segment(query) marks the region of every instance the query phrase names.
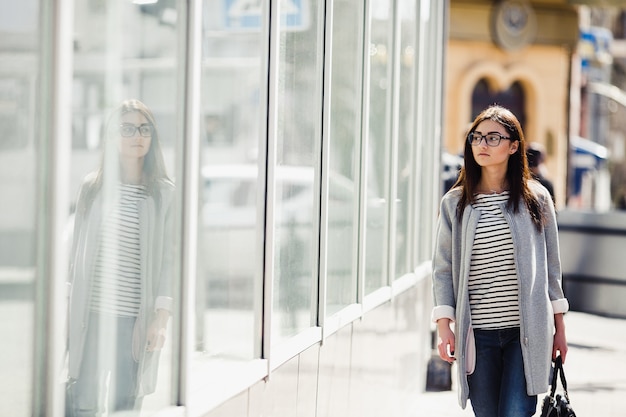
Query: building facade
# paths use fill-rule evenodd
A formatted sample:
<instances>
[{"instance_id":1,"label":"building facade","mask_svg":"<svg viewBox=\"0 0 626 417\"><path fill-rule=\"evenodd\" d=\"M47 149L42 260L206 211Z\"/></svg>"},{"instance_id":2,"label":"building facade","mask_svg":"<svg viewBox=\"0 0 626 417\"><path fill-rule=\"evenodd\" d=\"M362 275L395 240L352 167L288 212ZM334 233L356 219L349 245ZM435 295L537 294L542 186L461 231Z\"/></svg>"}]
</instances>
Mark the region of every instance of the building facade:
<instances>
[{"instance_id":1,"label":"building facade","mask_svg":"<svg viewBox=\"0 0 626 417\"><path fill-rule=\"evenodd\" d=\"M571 108L576 108L579 95L576 82L579 71L576 61L579 29L578 8L567 1L521 1L517 0L489 1L451 0L450 5L449 36L446 59L445 108L445 148L451 153L461 153L466 129L476 115L489 104L497 102L511 109L519 118L528 141L537 142L546 149L549 177L554 181L557 206L564 206L566 199Z\"/></svg>"}]
</instances>

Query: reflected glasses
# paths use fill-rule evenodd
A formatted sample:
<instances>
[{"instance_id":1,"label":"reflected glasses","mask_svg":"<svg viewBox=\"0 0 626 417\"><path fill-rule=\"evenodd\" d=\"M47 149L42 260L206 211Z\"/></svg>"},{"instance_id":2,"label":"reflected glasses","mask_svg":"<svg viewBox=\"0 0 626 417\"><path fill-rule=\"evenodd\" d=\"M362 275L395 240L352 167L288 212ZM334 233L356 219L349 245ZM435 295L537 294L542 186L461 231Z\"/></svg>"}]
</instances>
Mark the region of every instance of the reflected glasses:
<instances>
[{"instance_id":1,"label":"reflected glasses","mask_svg":"<svg viewBox=\"0 0 626 417\"><path fill-rule=\"evenodd\" d=\"M124 123L119 126L119 132L122 137L133 137L138 130L139 134L144 137L148 137L152 135L153 130L153 126L149 124L142 124L136 127L134 124Z\"/></svg>"},{"instance_id":2,"label":"reflected glasses","mask_svg":"<svg viewBox=\"0 0 626 417\"><path fill-rule=\"evenodd\" d=\"M483 135L477 132L473 132L467 135L467 139L470 145L475 146L479 146L484 138L486 144L491 147L497 147L503 139L510 139L510 137L503 136L498 133L490 133Z\"/></svg>"}]
</instances>

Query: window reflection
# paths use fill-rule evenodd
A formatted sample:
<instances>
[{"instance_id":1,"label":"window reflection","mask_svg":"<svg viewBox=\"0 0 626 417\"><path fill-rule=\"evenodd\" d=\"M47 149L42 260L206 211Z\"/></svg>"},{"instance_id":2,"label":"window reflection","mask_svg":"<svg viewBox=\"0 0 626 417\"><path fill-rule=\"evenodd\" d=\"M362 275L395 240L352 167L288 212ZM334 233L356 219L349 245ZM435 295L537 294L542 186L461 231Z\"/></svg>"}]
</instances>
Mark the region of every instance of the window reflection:
<instances>
[{"instance_id":1,"label":"window reflection","mask_svg":"<svg viewBox=\"0 0 626 417\"><path fill-rule=\"evenodd\" d=\"M261 231L257 216L257 194L258 172L256 165L248 164L207 164L202 168L200 224L197 291L196 296L198 321L197 336L197 350L208 355L239 359L252 359L254 355L254 307L260 293L255 291L255 278L259 272L255 260L260 253L257 234Z\"/></svg>"},{"instance_id":2,"label":"window reflection","mask_svg":"<svg viewBox=\"0 0 626 417\"><path fill-rule=\"evenodd\" d=\"M327 314L331 314L356 301L358 218L360 156L361 148L361 88L362 48L364 2L352 0L341 0L333 2L333 60L331 89L341 93L331 95L329 151L330 155L329 167L328 216L328 229L326 245L327 267Z\"/></svg>"},{"instance_id":3,"label":"window reflection","mask_svg":"<svg viewBox=\"0 0 626 417\"><path fill-rule=\"evenodd\" d=\"M414 93L415 89L416 13L416 0L400 0L399 4L401 33L400 31L399 81L398 132L396 179L396 195L395 250L395 265L392 278L397 278L410 271L408 262L412 259L409 252L410 248L408 238L409 228L411 172L412 162L411 156L414 151L413 147L415 131L415 106Z\"/></svg>"},{"instance_id":4,"label":"window reflection","mask_svg":"<svg viewBox=\"0 0 626 417\"><path fill-rule=\"evenodd\" d=\"M74 55L72 157L70 194L76 197L72 203L70 223L73 227L70 279L71 283L69 325L68 410L80 415L127 410L151 415L174 403L174 378L178 346L177 317L170 318L178 300L179 278L176 273L179 248L175 246L174 218L176 209L174 198L175 155L182 142L176 140L178 110L176 89L179 72L175 1L165 1L142 5L124 0L103 2L76 2L74 25ZM136 129L133 136L123 136L119 128L121 123L150 126L150 131Z\"/></svg>"},{"instance_id":5,"label":"window reflection","mask_svg":"<svg viewBox=\"0 0 626 417\"><path fill-rule=\"evenodd\" d=\"M319 191L313 186L306 186L296 193L293 186L278 176L281 171L297 170L312 183L320 162L321 89L322 39L320 14L323 10L323 2L312 2L302 3L310 9L302 12L300 16L309 16L310 20L291 19L288 14L283 16L279 42L278 113L276 149L275 208L274 220L277 231L274 236L273 329L272 340L277 342L312 326L312 309L317 286L316 270L318 241L315 196Z\"/></svg>"},{"instance_id":6,"label":"window reflection","mask_svg":"<svg viewBox=\"0 0 626 417\"><path fill-rule=\"evenodd\" d=\"M368 125L369 129L368 148L367 194L366 199L367 209L365 247L365 295L387 284L386 251L387 234L388 188L387 180L390 169L390 136L391 132L390 119L391 67L392 37L391 0L375 0L369 3L371 10L369 60L370 64L369 113Z\"/></svg>"},{"instance_id":7,"label":"window reflection","mask_svg":"<svg viewBox=\"0 0 626 417\"><path fill-rule=\"evenodd\" d=\"M31 379L33 362L32 341L33 327L35 263L35 206L37 162L33 128L36 124L36 118L32 110L35 106L31 99L35 86L35 72L21 71L28 67L27 63L35 62L35 54L25 53L16 67L21 70L7 72L3 64L8 61L1 56L8 52L0 48L0 103L0 192L4 201L0 221L0 333L4 337L3 347L7 349L0 356L0 381L3 399L0 403L0 415L21 416L30 415L32 386Z\"/></svg>"},{"instance_id":8,"label":"window reflection","mask_svg":"<svg viewBox=\"0 0 626 417\"><path fill-rule=\"evenodd\" d=\"M205 358L237 360L249 360L260 356L260 313L261 297L263 224L263 178L259 178L258 151L265 130L261 125L262 97L266 88L262 66L263 60L263 38L261 8L240 13L233 9L222 10L222 3L206 0L204 6L203 52L201 110L201 161L199 230L198 237L198 278L196 284L196 360L201 361Z\"/></svg>"},{"instance_id":9,"label":"window reflection","mask_svg":"<svg viewBox=\"0 0 626 417\"><path fill-rule=\"evenodd\" d=\"M31 0L4 6L0 19L0 138L0 193L3 202L0 220L0 333L3 337L0 359L0 381L2 396L0 403L0 416L27 416L32 414L34 324L34 298L36 230L36 208L38 160L36 156L39 152L35 129L39 121L34 110L40 96L36 94L37 90L39 59L38 29L39 5L37 1Z\"/></svg>"},{"instance_id":10,"label":"window reflection","mask_svg":"<svg viewBox=\"0 0 626 417\"><path fill-rule=\"evenodd\" d=\"M143 397L155 391L159 364L159 356L165 342L168 321L173 309L173 287L174 267L171 248L174 195L174 187L167 175L156 123L151 111L139 100L127 100L113 112L105 128L102 162L96 171L85 178L78 195L74 219L73 248L71 252L69 331L68 408L73 416L96 415L105 407L109 413L141 409Z\"/></svg>"}]
</instances>

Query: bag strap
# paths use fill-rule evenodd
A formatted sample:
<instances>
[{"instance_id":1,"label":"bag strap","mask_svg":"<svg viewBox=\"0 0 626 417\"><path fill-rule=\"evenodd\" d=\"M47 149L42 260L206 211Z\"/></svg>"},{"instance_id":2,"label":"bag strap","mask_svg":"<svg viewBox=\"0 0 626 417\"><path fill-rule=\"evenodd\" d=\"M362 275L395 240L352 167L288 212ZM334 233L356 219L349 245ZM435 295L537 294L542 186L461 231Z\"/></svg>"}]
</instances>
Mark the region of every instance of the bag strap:
<instances>
[{"instance_id":1,"label":"bag strap","mask_svg":"<svg viewBox=\"0 0 626 417\"><path fill-rule=\"evenodd\" d=\"M550 395L553 399L555 394L557 385L557 376L560 372L560 378L564 391L564 395L569 404L570 401L567 388L567 384L564 372L561 355L559 355L555 360L555 364L551 384L551 390Z\"/></svg>"}]
</instances>

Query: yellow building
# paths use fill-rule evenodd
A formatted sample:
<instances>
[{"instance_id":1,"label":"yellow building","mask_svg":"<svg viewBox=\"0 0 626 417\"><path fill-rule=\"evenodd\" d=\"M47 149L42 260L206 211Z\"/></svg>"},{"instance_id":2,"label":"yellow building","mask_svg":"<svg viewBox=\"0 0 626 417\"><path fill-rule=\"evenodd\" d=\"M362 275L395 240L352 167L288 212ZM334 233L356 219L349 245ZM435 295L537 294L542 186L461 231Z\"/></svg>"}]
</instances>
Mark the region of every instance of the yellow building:
<instances>
[{"instance_id":1,"label":"yellow building","mask_svg":"<svg viewBox=\"0 0 626 417\"><path fill-rule=\"evenodd\" d=\"M579 67L576 55L579 33L578 9L573 1L561 0L528 1L516 0L492 1L468 0L451 0L449 14L449 38L446 57L444 145L447 151L455 154L462 153L467 126L483 108L495 102L511 109L521 121L528 141L537 142L543 145L547 151L547 165L549 177L554 183L557 206L563 207L566 198L568 139L569 133L577 132L576 118L579 99Z\"/></svg>"}]
</instances>

